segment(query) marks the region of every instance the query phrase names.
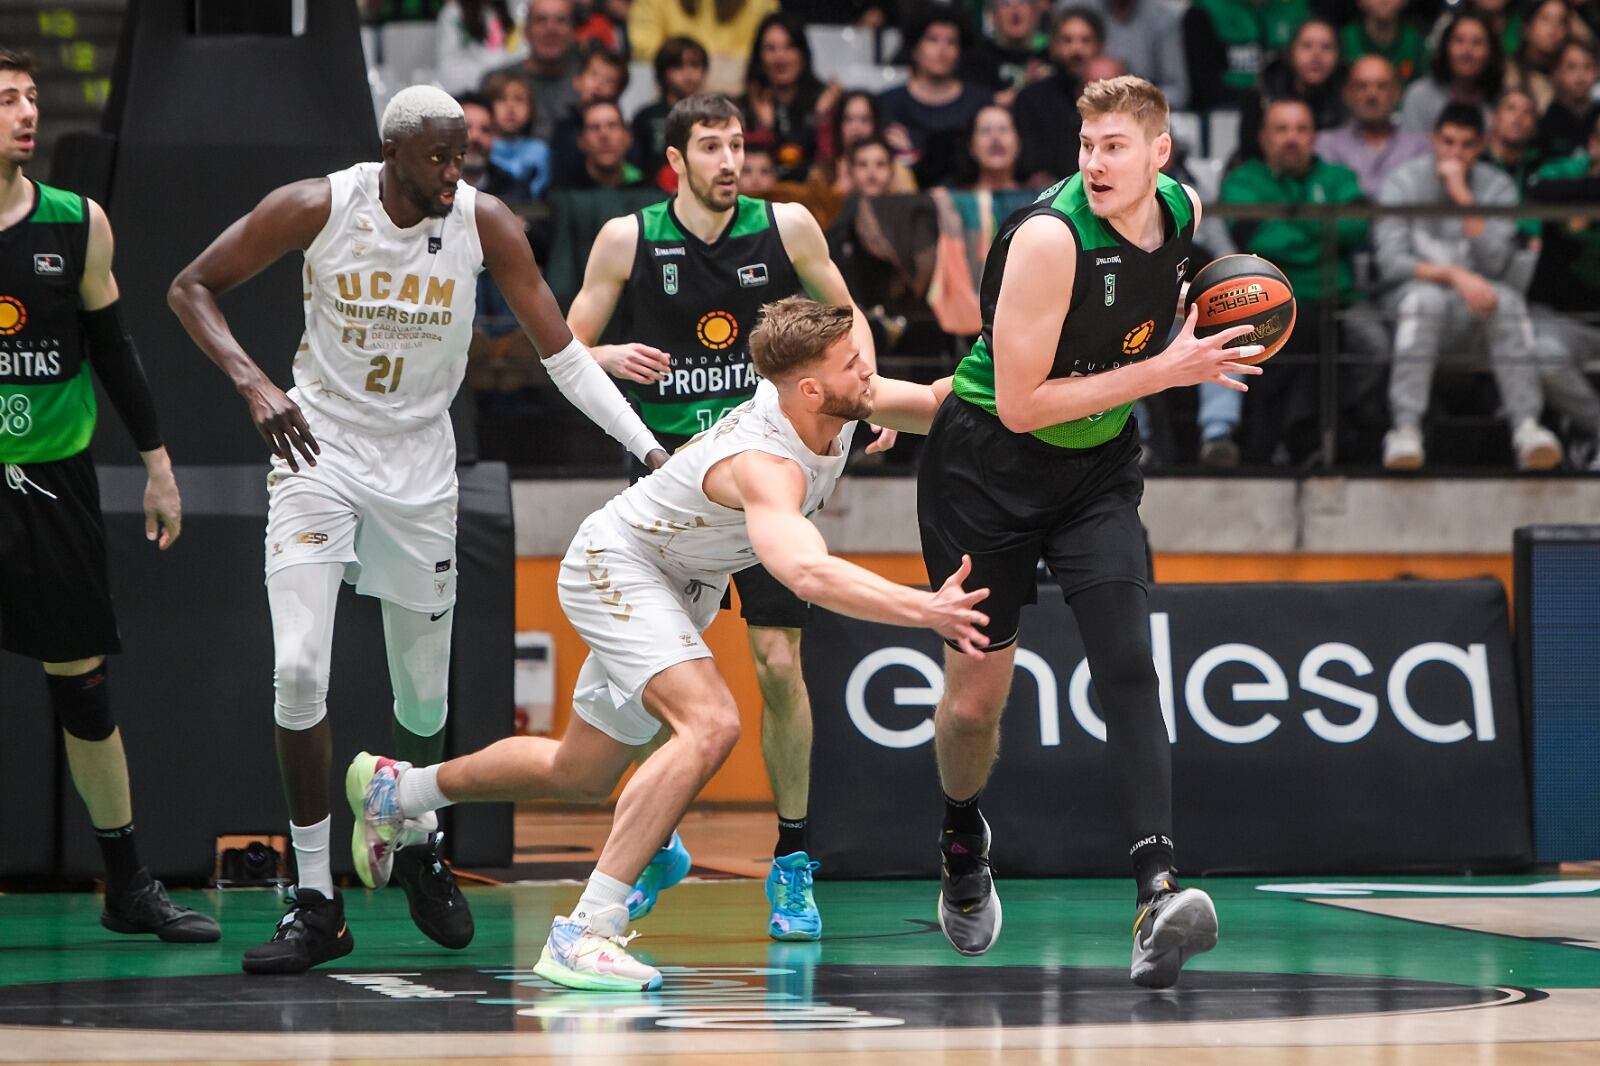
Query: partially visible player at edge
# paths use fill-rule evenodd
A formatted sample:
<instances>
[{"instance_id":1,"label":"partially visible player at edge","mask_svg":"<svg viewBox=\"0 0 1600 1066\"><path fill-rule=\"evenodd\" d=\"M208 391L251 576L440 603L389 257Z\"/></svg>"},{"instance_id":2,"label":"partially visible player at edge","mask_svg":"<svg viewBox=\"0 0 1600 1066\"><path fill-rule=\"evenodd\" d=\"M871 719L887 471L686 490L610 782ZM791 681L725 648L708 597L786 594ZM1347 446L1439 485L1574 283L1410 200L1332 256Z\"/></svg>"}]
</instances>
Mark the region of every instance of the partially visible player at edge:
<instances>
[{"instance_id":1,"label":"partially visible player at edge","mask_svg":"<svg viewBox=\"0 0 1600 1066\"><path fill-rule=\"evenodd\" d=\"M632 343L595 347L594 358L625 384L656 437L672 452L754 394L757 380L750 356L750 337L762 305L804 291L816 300L852 309L854 339L868 363L875 363L870 327L853 302L816 220L803 205L770 203L737 194L744 158L743 116L732 100L702 93L674 104L666 120L666 157L679 177L676 198L606 222L591 249L581 290L568 311L568 325L581 341L596 343L621 303ZM822 933L812 889L813 863L806 836L812 737L811 708L801 667L801 638L809 607L758 563L733 575L762 697L762 751L775 801L779 829L765 888L771 905L768 933L779 940L816 940ZM630 917L641 918L654 907L659 891L680 881L690 867L690 856L675 830L639 878L629 898Z\"/></svg>"},{"instance_id":2,"label":"partially visible player at edge","mask_svg":"<svg viewBox=\"0 0 1600 1066\"><path fill-rule=\"evenodd\" d=\"M108 582L104 529L95 468L88 449L97 419L91 365L141 453L148 475L144 499L147 538L165 551L181 533L181 501L141 363L119 316L119 289L112 271L113 235L105 212L93 200L25 178L23 168L34 156L40 116L33 58L25 54L0 47L0 460L6 476L0 491L0 648L41 661L53 710L61 727L69 769L95 829L107 872L102 926L119 933L154 933L163 940L199 942L219 940L220 930L213 918L172 904L162 884L152 879L137 857L126 756L109 704L106 656L122 650Z\"/></svg>"},{"instance_id":3,"label":"partially visible player at edge","mask_svg":"<svg viewBox=\"0 0 1600 1066\"><path fill-rule=\"evenodd\" d=\"M853 339L851 310L792 296L768 306L750 341L761 382L754 396L682 448L658 471L634 484L581 524L562 563L557 585L563 612L591 649L574 687L574 714L561 741L517 736L439 766L412 767L363 752L350 763L346 792L368 840L356 848L359 868L407 823L454 802L551 798L602 803L644 746L666 726L671 735L645 758L620 795L608 840L573 912L555 919L535 973L565 987L601 991L658 989L662 974L626 952L627 897L632 886L696 795L731 753L740 733L740 712L701 635L715 617L731 574L748 565L752 554L800 597L857 618L932 629L971 655L985 643L975 628L988 620L975 608L987 590L961 588L969 568L964 561L934 593L901 586L834 556L808 518L823 506L843 470L857 420L870 417L902 430L925 431L939 402L937 388L879 378Z\"/></svg>"},{"instance_id":4,"label":"partially visible player at edge","mask_svg":"<svg viewBox=\"0 0 1600 1066\"><path fill-rule=\"evenodd\" d=\"M583 344L573 339L534 260L520 220L501 202L460 180L467 135L462 108L439 89L415 85L396 94L381 117L382 160L279 187L224 232L172 282L168 300L194 341L231 379L273 452L266 540L266 579L274 633L276 741L290 812L299 878L287 912L269 941L245 953L248 972L300 972L353 950L341 899L333 888L328 848L331 739L325 716L334 612L341 578L381 601L394 704L396 749L405 759L431 764L443 755L452 607L455 599L457 486L454 439L447 409L463 380L479 271L488 268L561 391L600 426L654 466L667 457ZM269 380L234 337L215 299L288 253L303 252L306 333L294 362L295 386L287 396ZM370 886L400 881L418 929L445 947L465 948L475 931L465 898L439 856L439 835L431 822L414 827L410 848L386 851L361 875Z\"/></svg>"},{"instance_id":5,"label":"partially visible player at edge","mask_svg":"<svg viewBox=\"0 0 1600 1066\"><path fill-rule=\"evenodd\" d=\"M981 285L982 334L962 363L931 430L919 472L919 526L930 580L937 585L970 555L973 583L991 589L985 656L947 652L945 691L936 711L935 746L945 801L939 922L951 945L967 956L987 952L1001 933L1001 908L988 865L990 831L977 802L997 757L999 721L1011 684L1020 609L1034 598L1036 564L1043 557L1077 619L1106 721L1106 746L1116 779L1137 890L1131 980L1146 987L1171 987L1186 959L1215 945L1218 919L1208 895L1178 886L1171 828L1171 756L1150 649L1146 549L1138 511L1143 489L1132 405L1139 397L1208 381L1243 391L1247 386L1227 376L1261 373L1231 360L1260 354L1260 346L1224 351L1223 345L1250 332L1243 325L1197 340L1193 309L1179 332L1168 341L1201 208L1196 193L1159 173L1172 151L1166 98L1149 81L1124 76L1091 83L1081 96L1080 171L1007 219L988 255Z\"/></svg>"}]
</instances>

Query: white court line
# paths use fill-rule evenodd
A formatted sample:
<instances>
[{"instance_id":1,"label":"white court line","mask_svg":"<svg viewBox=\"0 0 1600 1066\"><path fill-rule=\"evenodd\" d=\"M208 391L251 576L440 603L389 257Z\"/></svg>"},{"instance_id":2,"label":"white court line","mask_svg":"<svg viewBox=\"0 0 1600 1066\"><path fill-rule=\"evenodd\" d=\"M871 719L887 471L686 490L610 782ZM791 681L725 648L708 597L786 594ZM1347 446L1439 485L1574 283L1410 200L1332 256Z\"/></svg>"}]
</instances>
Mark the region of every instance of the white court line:
<instances>
[{"instance_id":1,"label":"white court line","mask_svg":"<svg viewBox=\"0 0 1600 1066\"><path fill-rule=\"evenodd\" d=\"M1256 885L1258 891L1317 896L1363 896L1378 893L1391 893L1447 895L1522 896L1579 895L1600 891L1600 880L1563 880L1538 882L1522 885L1469 885L1359 882L1315 882Z\"/></svg>"}]
</instances>

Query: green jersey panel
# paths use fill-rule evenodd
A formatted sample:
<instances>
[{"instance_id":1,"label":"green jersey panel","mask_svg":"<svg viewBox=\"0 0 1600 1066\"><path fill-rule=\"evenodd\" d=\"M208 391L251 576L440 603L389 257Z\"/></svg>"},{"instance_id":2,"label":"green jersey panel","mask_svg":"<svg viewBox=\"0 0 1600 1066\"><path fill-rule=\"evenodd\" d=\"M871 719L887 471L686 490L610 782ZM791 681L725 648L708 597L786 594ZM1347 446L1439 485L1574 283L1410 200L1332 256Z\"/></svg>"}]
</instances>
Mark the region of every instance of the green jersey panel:
<instances>
[{"instance_id":1,"label":"green jersey panel","mask_svg":"<svg viewBox=\"0 0 1600 1066\"><path fill-rule=\"evenodd\" d=\"M971 351L958 366L952 386L957 397L996 414L993 319L1013 235L1029 218L1045 214L1068 225L1078 249L1075 279L1068 312L1062 324L1050 378L1090 375L1139 361L1164 351L1175 313L1181 283L1187 268L1194 225L1193 205L1180 183L1158 174L1156 195L1167 239L1150 253L1128 242L1090 210L1081 173L1056 185L1006 220L988 253L980 290L983 330ZM1033 431L1033 436L1057 447L1080 449L1101 445L1120 434L1134 406L1130 402L1083 418Z\"/></svg>"},{"instance_id":2,"label":"green jersey panel","mask_svg":"<svg viewBox=\"0 0 1600 1066\"><path fill-rule=\"evenodd\" d=\"M0 232L0 462L11 464L51 462L70 457L88 447L96 424L96 401L81 334L79 289L88 242L88 203L77 194L32 181L35 203L25 219Z\"/></svg>"}]
</instances>

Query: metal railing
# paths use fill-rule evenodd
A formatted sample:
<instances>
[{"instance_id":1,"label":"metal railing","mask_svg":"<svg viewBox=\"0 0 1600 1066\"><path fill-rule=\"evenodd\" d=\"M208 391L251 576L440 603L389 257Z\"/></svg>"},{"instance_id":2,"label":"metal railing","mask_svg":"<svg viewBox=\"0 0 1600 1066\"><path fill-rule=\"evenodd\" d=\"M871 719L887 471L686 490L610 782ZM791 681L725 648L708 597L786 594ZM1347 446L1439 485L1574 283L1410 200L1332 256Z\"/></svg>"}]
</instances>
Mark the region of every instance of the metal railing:
<instances>
[{"instance_id":1,"label":"metal railing","mask_svg":"<svg viewBox=\"0 0 1600 1066\"><path fill-rule=\"evenodd\" d=\"M1318 454L1313 465L1325 470L1339 465L1340 368L1359 362L1339 342L1340 321L1356 315L1380 316L1391 333L1388 356L1392 360L1393 312L1383 310L1376 301L1384 288L1367 283L1359 285L1367 299L1352 307L1340 308L1336 297L1341 259L1336 222L1351 219L1374 221L1382 219L1495 218L1600 224L1600 204L1487 206L1462 207L1442 204L1391 206L1371 204L1206 204L1207 220L1271 222L1285 221L1318 223L1321 241L1319 290L1328 296L1318 302L1320 313L1313 322L1301 317L1296 329L1315 329L1317 337L1314 356L1279 355L1281 362L1307 364L1314 358L1318 371ZM920 370L927 379L950 371L964 346L953 336L948 351L899 351L884 362L898 373ZM543 377L530 347L520 355L499 360L491 366L480 359L475 368L479 382L490 381L498 373L523 384ZM1578 318L1600 327L1600 303ZM1528 301L1537 304L1537 292Z\"/></svg>"},{"instance_id":2,"label":"metal railing","mask_svg":"<svg viewBox=\"0 0 1600 1066\"><path fill-rule=\"evenodd\" d=\"M1207 216L1225 220L1256 221L1309 221L1318 223L1321 239L1319 290L1335 294L1341 257L1337 241L1337 221L1359 218L1368 222L1386 219L1504 218L1519 221L1600 221L1600 204L1528 204L1466 207L1450 204L1383 205L1367 203L1351 204L1244 204L1222 203L1204 206ZM1350 311L1338 309L1336 298L1321 300L1321 312L1315 326L1318 332L1320 465L1331 469L1338 462L1338 368L1350 359L1338 343L1338 321ZM1600 325L1600 304L1583 318ZM1363 305L1361 313L1371 314L1376 308Z\"/></svg>"}]
</instances>

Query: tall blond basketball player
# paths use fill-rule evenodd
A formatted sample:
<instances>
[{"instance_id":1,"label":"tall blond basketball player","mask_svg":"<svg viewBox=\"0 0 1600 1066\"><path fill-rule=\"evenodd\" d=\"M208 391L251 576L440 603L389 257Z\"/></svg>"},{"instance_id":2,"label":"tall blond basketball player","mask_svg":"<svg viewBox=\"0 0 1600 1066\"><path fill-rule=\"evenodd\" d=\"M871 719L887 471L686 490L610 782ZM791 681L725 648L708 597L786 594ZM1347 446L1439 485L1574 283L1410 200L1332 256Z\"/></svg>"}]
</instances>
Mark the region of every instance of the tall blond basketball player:
<instances>
[{"instance_id":1,"label":"tall blond basketball player","mask_svg":"<svg viewBox=\"0 0 1600 1066\"><path fill-rule=\"evenodd\" d=\"M381 118L382 160L277 188L226 230L173 281L168 300L194 341L232 380L273 453L266 539L266 580L274 634L276 744L290 811L298 877L288 910L268 941L246 952L242 966L251 973L294 973L348 954L355 946L330 875L329 846L330 733L325 716L335 604L341 580L381 600L399 756L418 765L438 762L443 754L452 607L455 599L457 486L453 432L447 410L464 377L479 271L489 270L564 395L652 468L667 456L584 346L574 340L531 255L521 222L502 202L460 181L467 134L461 107L442 90L416 85L395 95ZM234 338L215 299L294 250L304 253L305 329L288 395L272 383ZM437 820L422 820L406 835L412 846L385 853L363 878L382 887L391 875L403 885L417 928L444 947L465 948L475 931L466 901L438 854Z\"/></svg>"}]
</instances>

